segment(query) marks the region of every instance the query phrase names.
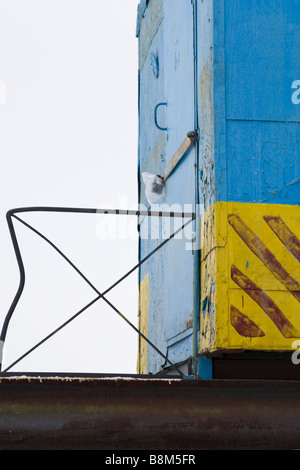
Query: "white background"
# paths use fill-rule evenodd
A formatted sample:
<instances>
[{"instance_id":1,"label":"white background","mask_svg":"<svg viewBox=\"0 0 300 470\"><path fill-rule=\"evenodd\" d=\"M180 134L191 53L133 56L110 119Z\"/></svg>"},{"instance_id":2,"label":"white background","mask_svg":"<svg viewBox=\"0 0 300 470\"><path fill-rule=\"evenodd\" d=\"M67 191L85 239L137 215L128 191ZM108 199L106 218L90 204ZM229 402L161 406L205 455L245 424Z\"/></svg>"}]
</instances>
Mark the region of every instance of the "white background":
<instances>
[{"instance_id":1,"label":"white background","mask_svg":"<svg viewBox=\"0 0 300 470\"><path fill-rule=\"evenodd\" d=\"M137 0L0 0L0 82L5 85L5 102L0 103L0 150L1 166L0 179L0 318L1 326L18 287L19 273L5 218L8 209L29 206L89 207L93 208L120 207L132 208L137 206L138 60L137 53L138 41L135 36ZM4 348L3 369L83 307L95 297L95 293L44 241L16 221L15 226L26 270L26 283L24 292L10 323ZM138 335L101 299L92 307L18 364L11 371L123 373L136 373ZM34 213L21 216L54 242L83 272L100 291L104 291L137 262L136 219L129 219L127 225L116 225L113 215L108 226L101 215L62 215ZM133 323L137 325L137 271L106 297ZM103 229L112 239L108 240Z\"/></svg>"}]
</instances>

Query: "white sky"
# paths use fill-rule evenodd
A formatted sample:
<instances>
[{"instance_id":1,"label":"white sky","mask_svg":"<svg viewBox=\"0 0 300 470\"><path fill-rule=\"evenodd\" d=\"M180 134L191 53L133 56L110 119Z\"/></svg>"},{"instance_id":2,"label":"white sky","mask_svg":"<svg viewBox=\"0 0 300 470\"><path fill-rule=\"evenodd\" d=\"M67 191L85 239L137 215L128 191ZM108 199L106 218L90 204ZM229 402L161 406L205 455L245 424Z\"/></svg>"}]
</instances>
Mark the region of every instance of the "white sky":
<instances>
[{"instance_id":1,"label":"white sky","mask_svg":"<svg viewBox=\"0 0 300 470\"><path fill-rule=\"evenodd\" d=\"M19 273L5 218L8 209L29 206L54 206L103 208L132 207L137 205L137 174L138 92L137 83L138 67L136 25L137 0L0 0L0 84L5 85L5 100L0 96L0 148L1 165L0 204L0 328L18 287ZM10 323L4 349L3 369L92 300L96 293L42 240L19 223L15 223L26 272L26 283L23 295ZM125 373L136 373L138 335L101 300L10 371ZM20 215L59 246L95 285L102 292L137 262L137 241L135 236L136 218L127 219L129 226L115 227L113 215L109 227L100 215L62 215L36 213ZM137 324L137 272L106 296L133 323ZM110 241L101 238L103 228L116 237ZM121 229L130 231L121 241Z\"/></svg>"}]
</instances>

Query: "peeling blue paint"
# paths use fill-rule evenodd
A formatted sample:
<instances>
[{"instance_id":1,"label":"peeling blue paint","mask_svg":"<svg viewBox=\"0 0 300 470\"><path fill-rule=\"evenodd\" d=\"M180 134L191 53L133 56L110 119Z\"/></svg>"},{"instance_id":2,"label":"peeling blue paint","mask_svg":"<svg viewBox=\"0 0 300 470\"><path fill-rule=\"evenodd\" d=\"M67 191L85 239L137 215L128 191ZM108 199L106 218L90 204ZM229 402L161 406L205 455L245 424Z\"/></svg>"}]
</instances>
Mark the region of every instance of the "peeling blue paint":
<instances>
[{"instance_id":1,"label":"peeling blue paint","mask_svg":"<svg viewBox=\"0 0 300 470\"><path fill-rule=\"evenodd\" d=\"M139 140L139 164L140 172L145 171L161 175L173 155L186 137L187 133L194 130L194 78L193 55L193 3L179 0L150 0L139 28L140 57L139 61L140 65L139 74L140 79L139 102L140 127ZM178 237L163 248L147 266L143 266L140 273L141 279L149 271L149 312L148 335L159 348L178 362L188 359L192 353L192 331L191 326L193 311L193 252L185 249L186 240ZM166 196L164 202L168 207L182 211L184 205L189 205L191 212L195 206L194 151L191 147L168 180L166 186ZM150 373L158 372L162 367L161 358L148 348L148 366ZM158 240L141 240L140 252L143 257L158 244ZM140 189L140 203L147 205L143 185ZM163 232L165 221L153 220ZM175 221L175 227L182 225L181 221ZM187 336L179 338L184 331L188 331ZM167 106L159 105L167 102ZM146 222L142 221L141 226Z\"/></svg>"}]
</instances>

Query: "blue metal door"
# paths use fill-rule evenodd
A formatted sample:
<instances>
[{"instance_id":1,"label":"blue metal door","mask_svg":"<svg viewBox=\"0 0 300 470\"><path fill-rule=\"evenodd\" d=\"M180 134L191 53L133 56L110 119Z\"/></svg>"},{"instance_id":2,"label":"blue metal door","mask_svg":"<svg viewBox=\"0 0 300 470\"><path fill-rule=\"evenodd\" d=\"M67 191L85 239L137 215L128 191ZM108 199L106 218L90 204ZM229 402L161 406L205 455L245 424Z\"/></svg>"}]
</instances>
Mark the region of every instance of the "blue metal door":
<instances>
[{"instance_id":1,"label":"blue metal door","mask_svg":"<svg viewBox=\"0 0 300 470\"><path fill-rule=\"evenodd\" d=\"M193 3L189 0L165 0L160 2L150 1L144 16L139 33L140 55L140 79L139 100L140 126L139 153L140 203L147 205L141 174L145 171L162 175L189 132L194 130L194 74L193 45ZM192 355L194 280L193 268L194 258L191 243L192 225L159 251L140 271L140 282L143 286L140 293L140 325L148 336L167 356L174 363L184 362ZM165 186L165 196L159 207L165 211L192 212L195 208L195 148L192 144L167 180ZM156 220L152 218L147 225L145 219L140 219L140 259L184 222L180 219L173 220L167 219ZM156 352L148 348L146 358L147 368L139 371L156 373L165 366ZM151 235L145 240L145 232Z\"/></svg>"},{"instance_id":2,"label":"blue metal door","mask_svg":"<svg viewBox=\"0 0 300 470\"><path fill-rule=\"evenodd\" d=\"M168 138L166 144L166 164L170 159L186 136L188 132L194 130L194 73L193 50L193 6L191 1L168 0L164 2L165 11L164 15L165 21L165 86L166 90ZM193 255L187 234L183 232L181 240L177 240L167 246L165 256L167 281L166 286L166 336L170 359L176 363L186 360L191 355L193 308ZM194 149L192 146L187 152L166 183L166 202L170 207L178 205L178 209L187 211L190 206L194 210L195 183L194 160ZM182 222L178 221L178 225Z\"/></svg>"}]
</instances>

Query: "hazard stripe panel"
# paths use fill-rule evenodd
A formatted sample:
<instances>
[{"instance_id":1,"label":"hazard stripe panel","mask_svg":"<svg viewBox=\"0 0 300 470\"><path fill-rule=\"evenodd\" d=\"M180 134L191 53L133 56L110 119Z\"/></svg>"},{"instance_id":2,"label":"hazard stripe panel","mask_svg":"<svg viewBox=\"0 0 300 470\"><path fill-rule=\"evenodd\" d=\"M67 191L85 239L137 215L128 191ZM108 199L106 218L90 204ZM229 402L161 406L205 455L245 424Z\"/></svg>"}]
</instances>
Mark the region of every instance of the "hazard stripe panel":
<instances>
[{"instance_id":1,"label":"hazard stripe panel","mask_svg":"<svg viewBox=\"0 0 300 470\"><path fill-rule=\"evenodd\" d=\"M294 339L300 337L300 206L235 203L215 203L205 212L203 219L201 266L202 294L200 352L243 349L272 350L291 350Z\"/></svg>"}]
</instances>

